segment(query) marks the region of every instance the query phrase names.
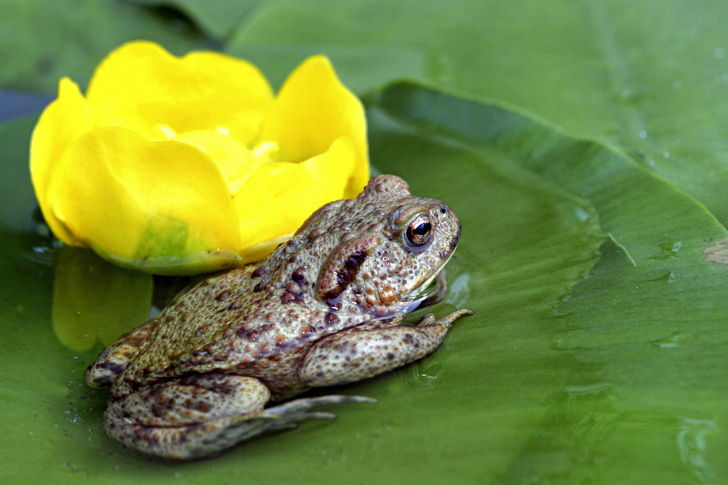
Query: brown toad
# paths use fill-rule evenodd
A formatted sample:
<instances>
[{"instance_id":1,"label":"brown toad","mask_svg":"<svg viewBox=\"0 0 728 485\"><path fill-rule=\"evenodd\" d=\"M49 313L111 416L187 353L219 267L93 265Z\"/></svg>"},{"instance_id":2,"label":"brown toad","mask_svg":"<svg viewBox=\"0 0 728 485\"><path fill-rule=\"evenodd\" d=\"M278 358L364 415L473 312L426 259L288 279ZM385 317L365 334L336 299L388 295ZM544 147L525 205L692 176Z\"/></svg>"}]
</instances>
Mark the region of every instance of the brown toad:
<instances>
[{"instance_id":1,"label":"brown toad","mask_svg":"<svg viewBox=\"0 0 728 485\"><path fill-rule=\"evenodd\" d=\"M448 206L437 200L412 196L405 181L391 174L374 177L356 199L335 201L322 207L308 219L289 242L281 246L257 267L240 268L208 279L177 298L156 317L112 343L85 372L85 383L94 388L111 386L104 424L107 434L127 446L152 455L180 459L207 457L262 432L293 427L301 420L334 416L308 410L313 406L345 402L370 402L374 400L355 396L331 396L303 398L265 409L269 400L284 400L313 387L337 385L368 378L424 357L435 350L456 318L472 312L460 309L440 320L429 314L416 326L401 326L402 316L423 301L422 293L453 254L460 235L460 221Z\"/></svg>"}]
</instances>

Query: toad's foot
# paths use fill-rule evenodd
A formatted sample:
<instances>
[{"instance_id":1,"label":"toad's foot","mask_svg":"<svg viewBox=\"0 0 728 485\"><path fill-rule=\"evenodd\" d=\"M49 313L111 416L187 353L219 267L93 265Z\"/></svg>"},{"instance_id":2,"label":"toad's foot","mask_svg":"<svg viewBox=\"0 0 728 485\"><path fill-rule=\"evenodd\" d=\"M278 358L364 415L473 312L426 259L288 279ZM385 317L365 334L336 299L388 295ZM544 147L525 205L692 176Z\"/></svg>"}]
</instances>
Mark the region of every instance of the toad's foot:
<instances>
[{"instance_id":1,"label":"toad's foot","mask_svg":"<svg viewBox=\"0 0 728 485\"><path fill-rule=\"evenodd\" d=\"M325 405L347 403L376 403L377 399L361 396L339 395L328 395L318 397L297 399L274 407L265 409L264 414L277 416L279 418L271 421L280 424L280 429L291 428L295 428L298 423L310 419L335 419L336 415L324 412L308 412L310 408Z\"/></svg>"},{"instance_id":2,"label":"toad's foot","mask_svg":"<svg viewBox=\"0 0 728 485\"><path fill-rule=\"evenodd\" d=\"M213 456L241 442L266 432L295 428L298 423L310 419L332 419L336 416L330 413L310 411L311 407L352 402L377 402L368 397L335 395L299 399L266 409L262 408L270 397L267 388L255 378L230 375L208 374L173 380L154 385L145 390L111 402L104 416L104 427L109 435L129 447L146 454L170 459L187 460Z\"/></svg>"}]
</instances>

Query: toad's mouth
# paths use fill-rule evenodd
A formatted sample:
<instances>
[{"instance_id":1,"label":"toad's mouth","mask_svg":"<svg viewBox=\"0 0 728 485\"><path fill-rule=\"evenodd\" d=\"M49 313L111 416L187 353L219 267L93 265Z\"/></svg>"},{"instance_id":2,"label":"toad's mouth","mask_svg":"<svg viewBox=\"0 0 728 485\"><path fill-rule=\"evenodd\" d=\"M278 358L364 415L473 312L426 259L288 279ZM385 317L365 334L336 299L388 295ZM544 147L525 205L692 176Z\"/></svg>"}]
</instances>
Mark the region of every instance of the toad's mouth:
<instances>
[{"instance_id":1,"label":"toad's mouth","mask_svg":"<svg viewBox=\"0 0 728 485\"><path fill-rule=\"evenodd\" d=\"M417 295L408 305L406 311L408 313L417 309L421 308L441 302L444 298L447 292L447 287L445 266L448 262L454 253L454 250L440 265L429 278L415 288L409 295ZM434 281L435 283L434 287L431 286Z\"/></svg>"}]
</instances>

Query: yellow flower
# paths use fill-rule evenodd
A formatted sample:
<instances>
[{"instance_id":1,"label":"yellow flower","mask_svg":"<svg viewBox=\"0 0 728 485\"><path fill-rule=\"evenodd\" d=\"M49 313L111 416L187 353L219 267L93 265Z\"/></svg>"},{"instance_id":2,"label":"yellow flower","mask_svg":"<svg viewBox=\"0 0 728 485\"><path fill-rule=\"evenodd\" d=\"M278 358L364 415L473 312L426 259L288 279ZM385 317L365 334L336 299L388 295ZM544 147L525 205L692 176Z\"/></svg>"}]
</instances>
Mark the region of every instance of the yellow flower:
<instances>
[{"instance_id":1,"label":"yellow flower","mask_svg":"<svg viewBox=\"0 0 728 485\"><path fill-rule=\"evenodd\" d=\"M84 98L77 85L67 78L60 80L58 97L42 114L32 136L30 164L33 184L43 215L56 236L68 245L88 246L113 263L161 274L186 274L213 270L262 259L279 243L286 240L316 208L332 200L356 196L369 179L364 110L358 99L341 84L327 58L312 56L294 70L276 97L259 69L244 61L213 52L192 53L178 59L157 45L149 42L132 42L111 53L97 68Z\"/></svg>"}]
</instances>

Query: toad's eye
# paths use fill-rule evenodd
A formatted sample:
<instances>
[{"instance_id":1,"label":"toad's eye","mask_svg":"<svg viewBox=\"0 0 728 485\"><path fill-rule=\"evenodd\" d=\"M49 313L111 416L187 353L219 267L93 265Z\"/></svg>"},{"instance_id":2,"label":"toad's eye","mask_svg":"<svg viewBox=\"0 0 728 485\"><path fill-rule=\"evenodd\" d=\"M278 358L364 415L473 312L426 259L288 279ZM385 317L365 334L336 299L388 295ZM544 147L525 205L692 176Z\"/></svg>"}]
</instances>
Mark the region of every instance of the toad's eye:
<instances>
[{"instance_id":1,"label":"toad's eye","mask_svg":"<svg viewBox=\"0 0 728 485\"><path fill-rule=\"evenodd\" d=\"M421 250L430 242L432 225L428 215L420 214L413 219L408 226L405 235L407 245L414 250Z\"/></svg>"}]
</instances>

